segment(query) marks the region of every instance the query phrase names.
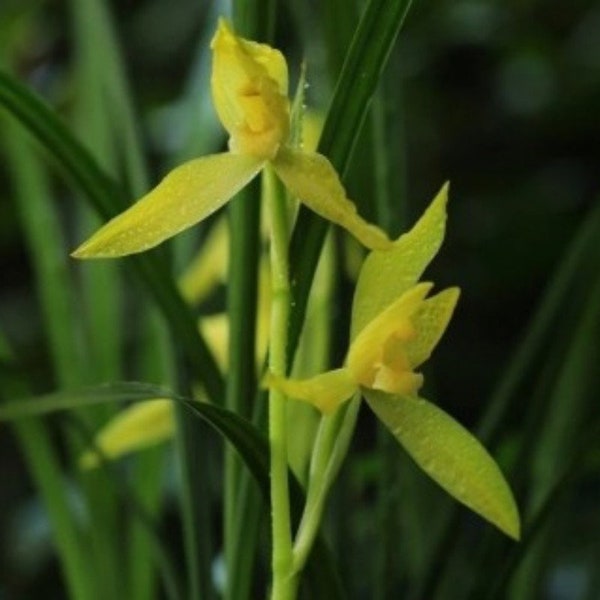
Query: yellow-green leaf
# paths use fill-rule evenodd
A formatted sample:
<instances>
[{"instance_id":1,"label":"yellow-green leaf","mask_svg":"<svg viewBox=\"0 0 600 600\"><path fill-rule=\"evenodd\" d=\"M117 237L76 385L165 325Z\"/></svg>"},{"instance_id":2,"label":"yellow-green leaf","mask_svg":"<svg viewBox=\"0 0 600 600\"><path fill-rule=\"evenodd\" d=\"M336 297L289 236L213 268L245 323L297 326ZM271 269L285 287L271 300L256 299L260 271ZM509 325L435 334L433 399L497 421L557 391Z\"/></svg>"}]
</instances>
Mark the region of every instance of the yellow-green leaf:
<instances>
[{"instance_id":1,"label":"yellow-green leaf","mask_svg":"<svg viewBox=\"0 0 600 600\"><path fill-rule=\"evenodd\" d=\"M207 217L223 205L258 173L265 162L252 156L221 153L189 161L173 170L151 191L127 210L111 220L78 248L72 255L78 258L97 258L122 256L147 250Z\"/></svg>"},{"instance_id":2,"label":"yellow-green leaf","mask_svg":"<svg viewBox=\"0 0 600 600\"><path fill-rule=\"evenodd\" d=\"M129 453L143 449L159 443L172 437L175 430L175 424L172 401L165 399L157 399L133 405L123 410L96 435L95 442L98 448L106 458L115 459ZM100 456L93 449L80 457L80 468L87 469L97 467L100 463Z\"/></svg>"},{"instance_id":3,"label":"yellow-green leaf","mask_svg":"<svg viewBox=\"0 0 600 600\"><path fill-rule=\"evenodd\" d=\"M269 387L279 390L289 397L298 400L302 400L312 404L325 414L330 414L342 403L350 398L357 391L358 386L351 378L347 369L337 369L306 379L290 379L282 378L269 374L265 377L264 384Z\"/></svg>"},{"instance_id":4,"label":"yellow-green leaf","mask_svg":"<svg viewBox=\"0 0 600 600\"><path fill-rule=\"evenodd\" d=\"M427 266L436 254L444 239L446 218L446 208L448 193L448 184L445 184L425 212L411 230L393 242L392 248L383 252L376 250L370 253L363 264L357 284L353 305L351 340L355 337L371 320L416 283Z\"/></svg>"},{"instance_id":5,"label":"yellow-green leaf","mask_svg":"<svg viewBox=\"0 0 600 600\"><path fill-rule=\"evenodd\" d=\"M353 235L367 248L384 250L391 248L391 243L384 232L377 227L366 222L357 212L356 206L346 197L346 193L333 166L325 157L317 153L299 151L289 148L283 148L272 163L275 171L293 196L321 216L343 227Z\"/></svg>"},{"instance_id":6,"label":"yellow-green leaf","mask_svg":"<svg viewBox=\"0 0 600 600\"><path fill-rule=\"evenodd\" d=\"M366 401L376 414L420 467L424 471L453 497L493 524L513 539L520 538L520 523L518 511L511 491L496 463L475 437L438 407L420 398L405 396L394 396L365 390Z\"/></svg>"}]
</instances>

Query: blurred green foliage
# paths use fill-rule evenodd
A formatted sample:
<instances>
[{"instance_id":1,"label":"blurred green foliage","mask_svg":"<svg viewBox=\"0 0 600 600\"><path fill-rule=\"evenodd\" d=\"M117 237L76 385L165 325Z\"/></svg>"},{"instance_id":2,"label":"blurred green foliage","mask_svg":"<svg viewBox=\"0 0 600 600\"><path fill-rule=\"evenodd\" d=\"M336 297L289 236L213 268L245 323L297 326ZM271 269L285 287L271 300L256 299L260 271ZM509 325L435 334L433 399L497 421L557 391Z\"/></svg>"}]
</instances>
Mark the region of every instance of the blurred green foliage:
<instances>
[{"instance_id":1,"label":"blurred green foliage","mask_svg":"<svg viewBox=\"0 0 600 600\"><path fill-rule=\"evenodd\" d=\"M372 418L362 413L351 455L333 496L326 532L333 543L350 598L513 598L594 599L600 586L600 499L598 409L600 334L600 176L600 6L596 1L502 2L498 0L433 0L414 4L380 82L380 86L347 171L350 196L362 199L361 211L384 224L394 236L411 224L444 180L451 180L450 222L446 247L430 274L441 288L457 282L463 290L458 312L428 374L428 384L450 413L485 437L515 486L527 527L524 542L515 548L486 530L474 518L456 510L395 448L378 438ZM131 91L144 156L152 167L149 179L154 182L174 164L224 145L210 102L207 46L218 14L228 11L228 3L185 0L108 1L122 55L122 67ZM82 114L83 85L77 70L81 47L74 42L73 17L67 3L54 0L4 0L0 6L0 63L45 98L71 124L78 123L78 137L96 153L103 128L116 125L95 114L93 101ZM10 161L5 156L0 164L0 326L15 349L16 360L1 362L3 378L23 373L33 392L48 392L60 386L35 285L35 266L24 238L24 220L17 207ZM64 597L48 527L7 424L0 425L0 556L0 598ZM289 0L278 4L274 43L288 56L295 79L303 59L308 63L308 106L325 113L363 2ZM80 215L72 192L51 168L45 173L69 248L79 241ZM98 160L131 190L142 185L122 159L128 149L113 142ZM128 353L137 342L124 326L115 369L136 372ZM342 280L332 321L340 332L348 319L348 281ZM174 547L178 549L177 513L170 502L162 525ZM118 87L107 76L97 91L108 105L119 106ZM193 231L174 251L176 264L183 264L199 234ZM82 310L81 272L67 265L76 296L75 306ZM207 482L212 500L218 497L219 478ZM386 188L386 210L378 209L376 195ZM343 332L331 353L337 356L346 345ZM214 476L219 458L211 458L208 470ZM0 117L2 142L6 115ZM257 562L264 578L264 556ZM92 372L81 379L97 382Z\"/></svg>"}]
</instances>

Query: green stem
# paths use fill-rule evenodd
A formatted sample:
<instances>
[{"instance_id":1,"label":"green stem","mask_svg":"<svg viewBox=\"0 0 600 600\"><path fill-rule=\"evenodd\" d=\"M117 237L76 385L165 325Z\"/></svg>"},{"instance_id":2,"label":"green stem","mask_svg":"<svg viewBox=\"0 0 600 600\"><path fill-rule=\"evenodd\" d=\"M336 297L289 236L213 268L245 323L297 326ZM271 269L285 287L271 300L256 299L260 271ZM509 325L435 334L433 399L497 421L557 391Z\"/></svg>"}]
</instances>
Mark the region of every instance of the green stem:
<instances>
[{"instance_id":1,"label":"green stem","mask_svg":"<svg viewBox=\"0 0 600 600\"><path fill-rule=\"evenodd\" d=\"M229 361L225 405L229 410L248 418L252 412L251 403L256 394L256 368L255 347L258 271L261 248L260 229L260 190L256 179L229 204L228 211L230 230L229 281L227 295L227 310L229 317ZM251 594L249 585L251 581L256 545L256 533L259 521L257 514L259 503L256 493L247 493L248 477L243 471L242 462L232 446L227 444L225 449L224 506L224 548L227 572L225 600L242 600ZM277 0L263 0L259 3L252 0L233 0L232 5L232 17L237 33L261 42L271 43L273 38ZM244 522L243 536L239 535L240 519L254 510L254 524L250 527Z\"/></svg>"},{"instance_id":2,"label":"green stem","mask_svg":"<svg viewBox=\"0 0 600 600\"><path fill-rule=\"evenodd\" d=\"M269 397L270 485L272 518L272 573L273 579L272 600L286 600L295 598L296 581L292 573L293 562L288 481L286 417L286 397L278 390L270 390ZM272 286L271 338L269 352L269 368L274 375L284 377L287 372L287 334L290 306L289 267L287 259L288 247L288 219L285 195L279 192L273 173L266 168L264 179L266 195L271 218L271 245L270 249Z\"/></svg>"},{"instance_id":3,"label":"green stem","mask_svg":"<svg viewBox=\"0 0 600 600\"><path fill-rule=\"evenodd\" d=\"M360 404L360 398L355 398L331 416L324 417L321 421L316 440L310 468L307 497L304 511L293 548L294 571L297 575L304 567L309 555L318 532L329 491L338 473L349 446L354 430Z\"/></svg>"}]
</instances>

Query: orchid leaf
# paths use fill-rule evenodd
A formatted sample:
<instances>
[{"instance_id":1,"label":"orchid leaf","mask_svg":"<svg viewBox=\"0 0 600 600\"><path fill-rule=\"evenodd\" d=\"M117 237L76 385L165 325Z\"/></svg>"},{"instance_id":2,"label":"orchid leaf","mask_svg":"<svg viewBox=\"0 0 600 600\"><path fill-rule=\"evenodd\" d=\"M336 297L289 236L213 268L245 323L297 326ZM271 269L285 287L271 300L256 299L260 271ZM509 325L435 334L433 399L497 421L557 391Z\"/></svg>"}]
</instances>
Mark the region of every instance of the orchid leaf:
<instances>
[{"instance_id":1,"label":"orchid leaf","mask_svg":"<svg viewBox=\"0 0 600 600\"><path fill-rule=\"evenodd\" d=\"M358 138L373 94L380 80L380 75L387 63L396 39L412 4L412 0L370 0L364 10L345 58L323 129L318 149L321 154L327 156L338 173L344 178L354 146ZM293 289L294 301L290 321L289 349L293 356L301 331L313 277L327 230L327 224L301 208L293 231L290 248L291 279L296 283Z\"/></svg>"},{"instance_id":2,"label":"orchid leaf","mask_svg":"<svg viewBox=\"0 0 600 600\"><path fill-rule=\"evenodd\" d=\"M364 392L366 399L371 408L423 471L452 496L517 541L520 536L520 522L517 508L509 487L496 463L474 436L434 404L420 398L407 396L392 396L368 390Z\"/></svg>"},{"instance_id":3,"label":"orchid leaf","mask_svg":"<svg viewBox=\"0 0 600 600\"><path fill-rule=\"evenodd\" d=\"M105 219L111 218L126 205L126 197L122 188L100 168L94 158L47 105L37 96L15 79L0 71L0 105L16 118L51 155L69 178L81 189L92 206ZM131 261L132 268L163 312L181 347L204 385L211 400L218 403L223 396L223 381L213 358L195 326L195 319L176 289L173 281L159 256L145 255L134 257Z\"/></svg>"},{"instance_id":4,"label":"orchid leaf","mask_svg":"<svg viewBox=\"0 0 600 600\"><path fill-rule=\"evenodd\" d=\"M232 444L257 482L265 498L269 498L269 455L268 444L262 433L246 419L221 407L204 402L197 402L156 385L134 382L119 382L99 386L59 392L38 397L8 401L0 404L0 421L12 420L47 414L62 410L66 410L88 405L95 405L110 402L138 402L157 399L169 399L179 403L206 422L224 438ZM323 539L319 537L313 547L307 568L310 572L311 590L316 597L335 599L342 597L341 586L330 552ZM304 504L304 495L301 487L292 476L290 489L293 518L299 518Z\"/></svg>"}]
</instances>

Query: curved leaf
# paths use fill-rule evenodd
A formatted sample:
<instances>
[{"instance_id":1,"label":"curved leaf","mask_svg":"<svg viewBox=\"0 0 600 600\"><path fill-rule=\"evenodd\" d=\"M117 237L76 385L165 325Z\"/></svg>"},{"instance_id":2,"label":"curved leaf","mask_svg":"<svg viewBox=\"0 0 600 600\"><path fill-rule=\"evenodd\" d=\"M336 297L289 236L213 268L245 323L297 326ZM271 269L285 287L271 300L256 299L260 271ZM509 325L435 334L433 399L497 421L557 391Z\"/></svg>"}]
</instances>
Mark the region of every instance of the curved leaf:
<instances>
[{"instance_id":1,"label":"curved leaf","mask_svg":"<svg viewBox=\"0 0 600 600\"><path fill-rule=\"evenodd\" d=\"M203 402L194 401L156 385L134 382L120 382L76 390L64 391L28 399L11 400L0 405L0 420L14 420L89 405L120 401L138 402L160 398L168 398L183 405L196 416L201 418L233 445L256 480L265 498L269 499L269 452L267 440L249 421L221 407ZM341 583L335 568L332 556L322 537L319 536L313 547L307 569L310 573L311 592L315 598L334 600L344 598ZM300 519L305 500L303 490L294 476L290 473L290 493L293 517L296 521Z\"/></svg>"},{"instance_id":2,"label":"curved leaf","mask_svg":"<svg viewBox=\"0 0 600 600\"><path fill-rule=\"evenodd\" d=\"M105 219L110 219L127 207L127 198L120 186L104 172L83 145L78 141L57 116L42 100L13 78L0 71L0 105L21 122L53 157L66 174L85 194L97 212ZM188 358L205 387L210 398L217 404L223 401L223 380L213 357L196 327L196 320L178 291L164 261L156 253L149 253L128 259L125 264L130 264L160 306L180 346L184 348Z\"/></svg>"}]
</instances>

